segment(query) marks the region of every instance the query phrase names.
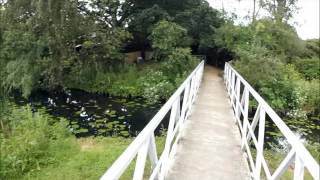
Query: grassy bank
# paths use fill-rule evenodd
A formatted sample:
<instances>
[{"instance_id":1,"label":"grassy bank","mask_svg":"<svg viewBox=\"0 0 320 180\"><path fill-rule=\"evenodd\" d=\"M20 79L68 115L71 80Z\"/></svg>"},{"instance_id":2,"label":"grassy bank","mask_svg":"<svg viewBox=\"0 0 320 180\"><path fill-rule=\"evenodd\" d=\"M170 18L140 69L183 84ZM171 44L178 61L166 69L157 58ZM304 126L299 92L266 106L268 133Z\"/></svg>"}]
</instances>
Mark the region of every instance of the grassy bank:
<instances>
[{"instance_id":1,"label":"grassy bank","mask_svg":"<svg viewBox=\"0 0 320 180\"><path fill-rule=\"evenodd\" d=\"M276 150L270 149L264 149L264 150L263 154L266 161L268 167L272 175L274 173L286 156L287 156L288 152L282 151L280 152ZM294 166L295 161L293 161L289 166L285 172L283 174L280 179L285 180L289 180L293 179L294 175ZM315 159L319 162L319 152L315 150L317 146L316 145L310 146L312 145L307 145L307 148L309 148L310 152ZM304 175L304 179L307 180L312 180L313 178L306 168L305 167ZM263 179L267 179L264 171L262 167L261 172L261 178ZM252 154L255 160L256 157L256 150L252 148L251 149Z\"/></svg>"},{"instance_id":2,"label":"grassy bank","mask_svg":"<svg viewBox=\"0 0 320 180\"><path fill-rule=\"evenodd\" d=\"M42 179L53 180L78 179L95 180L100 178L104 173L112 164L117 158L125 149L130 143L133 139L117 138L105 137L101 138L83 138L70 140L74 148L70 151L63 151L59 152L60 159L59 163L50 165L42 169L31 172L26 175L23 179ZM120 179L131 179L134 168L134 163L131 163L128 169ZM157 146L159 147L163 146L164 138L157 138ZM146 167L146 174L148 174L149 167Z\"/></svg>"},{"instance_id":3,"label":"grassy bank","mask_svg":"<svg viewBox=\"0 0 320 180\"><path fill-rule=\"evenodd\" d=\"M22 179L54 179L58 180L71 179L99 179L99 178L119 155L121 154L131 141L131 139L117 138L83 138L81 139L69 138L69 148L62 149L57 149L57 151L53 152L56 163L51 164L45 167L37 169L26 174Z\"/></svg>"},{"instance_id":4,"label":"grassy bank","mask_svg":"<svg viewBox=\"0 0 320 180\"><path fill-rule=\"evenodd\" d=\"M53 179L57 180L72 179L98 179L111 165L132 141L132 138L112 137L102 137L76 138L70 133L66 127L67 123L63 118L58 121L43 113L39 112L33 115L27 106L22 108L12 108L5 116L1 116L1 123L5 125L1 127L0 136L0 146L1 150L0 165L0 179L44 179L49 180ZM132 163L121 179L130 179L134 168L134 163ZM164 137L157 137L157 145L160 149L164 144ZM148 170L145 171L148 175Z\"/></svg>"}]
</instances>

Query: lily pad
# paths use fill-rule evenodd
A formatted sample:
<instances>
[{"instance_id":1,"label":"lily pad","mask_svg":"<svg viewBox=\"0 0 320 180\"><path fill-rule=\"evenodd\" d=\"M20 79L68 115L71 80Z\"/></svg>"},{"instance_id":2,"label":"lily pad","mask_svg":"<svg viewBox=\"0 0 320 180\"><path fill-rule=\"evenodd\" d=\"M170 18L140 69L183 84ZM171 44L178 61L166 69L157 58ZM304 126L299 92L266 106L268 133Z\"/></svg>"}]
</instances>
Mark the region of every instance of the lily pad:
<instances>
[{"instance_id":1,"label":"lily pad","mask_svg":"<svg viewBox=\"0 0 320 180\"><path fill-rule=\"evenodd\" d=\"M97 124L95 122L91 122L88 124L92 127L93 127Z\"/></svg>"},{"instance_id":2,"label":"lily pad","mask_svg":"<svg viewBox=\"0 0 320 180\"><path fill-rule=\"evenodd\" d=\"M97 118L96 123L104 123L108 120L104 119L98 119Z\"/></svg>"},{"instance_id":3,"label":"lily pad","mask_svg":"<svg viewBox=\"0 0 320 180\"><path fill-rule=\"evenodd\" d=\"M80 126L78 124L74 124L70 126L74 129L78 129Z\"/></svg>"},{"instance_id":4,"label":"lily pad","mask_svg":"<svg viewBox=\"0 0 320 180\"><path fill-rule=\"evenodd\" d=\"M130 135L128 131L120 131L120 135L125 137L129 137L129 135Z\"/></svg>"},{"instance_id":5,"label":"lily pad","mask_svg":"<svg viewBox=\"0 0 320 180\"><path fill-rule=\"evenodd\" d=\"M87 133L88 131L88 129L81 128L81 129L75 131L75 133Z\"/></svg>"},{"instance_id":6,"label":"lily pad","mask_svg":"<svg viewBox=\"0 0 320 180\"><path fill-rule=\"evenodd\" d=\"M116 111L114 110L107 109L105 112L105 114L111 116L111 115L115 115L116 113Z\"/></svg>"},{"instance_id":7,"label":"lily pad","mask_svg":"<svg viewBox=\"0 0 320 180\"><path fill-rule=\"evenodd\" d=\"M107 129L98 129L99 134L100 133L104 133L108 131Z\"/></svg>"}]
</instances>

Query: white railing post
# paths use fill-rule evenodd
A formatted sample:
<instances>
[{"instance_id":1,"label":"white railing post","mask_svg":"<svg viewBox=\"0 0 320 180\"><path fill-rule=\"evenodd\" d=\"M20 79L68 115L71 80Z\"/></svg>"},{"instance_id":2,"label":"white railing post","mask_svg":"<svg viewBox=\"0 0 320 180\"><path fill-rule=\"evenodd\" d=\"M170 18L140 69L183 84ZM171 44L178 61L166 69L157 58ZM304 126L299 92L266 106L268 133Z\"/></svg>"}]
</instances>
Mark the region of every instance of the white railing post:
<instances>
[{"instance_id":1,"label":"white railing post","mask_svg":"<svg viewBox=\"0 0 320 180\"><path fill-rule=\"evenodd\" d=\"M243 124L242 129L243 127L242 141L241 146L243 150L244 148L244 146L247 140L247 136L248 122L248 115L249 99L249 92L245 86L244 91L244 109L243 120Z\"/></svg>"},{"instance_id":2,"label":"white railing post","mask_svg":"<svg viewBox=\"0 0 320 180\"><path fill-rule=\"evenodd\" d=\"M294 173L294 180L303 180L304 178L304 167L303 162L300 157L299 157L297 153L296 154L295 162Z\"/></svg>"},{"instance_id":3,"label":"white railing post","mask_svg":"<svg viewBox=\"0 0 320 180\"><path fill-rule=\"evenodd\" d=\"M261 107L259 104L258 106L255 113L254 117L251 124L251 129L254 131L259 120L261 114L260 113L260 107ZM248 134L247 138L247 142L249 142L251 138L251 134Z\"/></svg>"},{"instance_id":4,"label":"white railing post","mask_svg":"<svg viewBox=\"0 0 320 180\"><path fill-rule=\"evenodd\" d=\"M182 125L185 120L186 116L187 109L188 107L189 95L190 87L190 83L188 83L185 88L183 98L182 108L179 122L180 128L179 126L180 131L179 129L180 132L182 128L181 124Z\"/></svg>"},{"instance_id":5,"label":"white railing post","mask_svg":"<svg viewBox=\"0 0 320 180\"><path fill-rule=\"evenodd\" d=\"M191 106L193 103L195 99L196 91L197 87L196 89L197 83L197 77L195 76L193 80L194 81L193 86L193 90L191 96L191 102L190 109L191 107Z\"/></svg>"},{"instance_id":6,"label":"white railing post","mask_svg":"<svg viewBox=\"0 0 320 180\"><path fill-rule=\"evenodd\" d=\"M259 112L260 112L259 124L258 139L257 153L256 157L255 176L256 179L260 179L261 170L263 155L264 138L265 128L265 112L262 107Z\"/></svg>"},{"instance_id":7,"label":"white railing post","mask_svg":"<svg viewBox=\"0 0 320 180\"><path fill-rule=\"evenodd\" d=\"M188 97L189 95L188 100L188 112L191 108L192 102L193 101L194 89L195 84L195 80L194 76L191 80L191 82L189 94Z\"/></svg>"},{"instance_id":8,"label":"white railing post","mask_svg":"<svg viewBox=\"0 0 320 180\"><path fill-rule=\"evenodd\" d=\"M232 83L232 76L231 78L232 73L231 69L229 69L228 82L228 93L230 96L231 99L231 93L232 85L231 81Z\"/></svg>"},{"instance_id":9,"label":"white railing post","mask_svg":"<svg viewBox=\"0 0 320 180\"><path fill-rule=\"evenodd\" d=\"M225 68L225 80L224 78L226 85L228 93L229 91L229 80L228 82L229 78L229 67L227 63L225 65L226 70Z\"/></svg>"},{"instance_id":10,"label":"white railing post","mask_svg":"<svg viewBox=\"0 0 320 180\"><path fill-rule=\"evenodd\" d=\"M196 92L198 92L198 90L199 90L202 78L202 74L203 70L202 67L197 73L197 81Z\"/></svg>"},{"instance_id":11,"label":"white railing post","mask_svg":"<svg viewBox=\"0 0 320 180\"><path fill-rule=\"evenodd\" d=\"M278 168L274 171L274 173L271 178L271 180L278 180L280 177L287 169L293 160L294 158L295 152L292 148L285 158L281 163Z\"/></svg>"},{"instance_id":12,"label":"white railing post","mask_svg":"<svg viewBox=\"0 0 320 180\"><path fill-rule=\"evenodd\" d=\"M176 117L178 109L179 104L180 102L180 98L178 98L174 103L171 110L169 123L168 127L166 140L165 145L163 152L163 156L164 156L160 172L160 180L163 180L165 176L168 169L167 168L168 161L169 155L170 150L172 141L174 136L173 132L174 128L175 120L176 122Z\"/></svg>"},{"instance_id":13,"label":"white railing post","mask_svg":"<svg viewBox=\"0 0 320 180\"><path fill-rule=\"evenodd\" d=\"M224 70L223 79L225 83L227 82L225 81L226 79L227 65L226 63L225 63L224 68Z\"/></svg>"},{"instance_id":14,"label":"white railing post","mask_svg":"<svg viewBox=\"0 0 320 180\"><path fill-rule=\"evenodd\" d=\"M240 87L241 85L240 80L241 79L237 78L236 87L236 104L235 108L236 118L240 118L241 109L240 108Z\"/></svg>"},{"instance_id":15,"label":"white railing post","mask_svg":"<svg viewBox=\"0 0 320 180\"><path fill-rule=\"evenodd\" d=\"M155 137L153 133L152 134L150 138L150 142L149 146L148 155L150 159L151 163L151 169L154 169L155 168L157 163L158 163L157 150L156 148Z\"/></svg>"},{"instance_id":16,"label":"white railing post","mask_svg":"<svg viewBox=\"0 0 320 180\"><path fill-rule=\"evenodd\" d=\"M135 169L133 177L133 180L142 180L144 172L145 164L148 150L149 144L149 142L145 142L141 148L140 149L138 153Z\"/></svg>"},{"instance_id":17,"label":"white railing post","mask_svg":"<svg viewBox=\"0 0 320 180\"><path fill-rule=\"evenodd\" d=\"M235 73L232 72L231 87L231 103L234 107L235 105L234 101L235 95Z\"/></svg>"}]
</instances>

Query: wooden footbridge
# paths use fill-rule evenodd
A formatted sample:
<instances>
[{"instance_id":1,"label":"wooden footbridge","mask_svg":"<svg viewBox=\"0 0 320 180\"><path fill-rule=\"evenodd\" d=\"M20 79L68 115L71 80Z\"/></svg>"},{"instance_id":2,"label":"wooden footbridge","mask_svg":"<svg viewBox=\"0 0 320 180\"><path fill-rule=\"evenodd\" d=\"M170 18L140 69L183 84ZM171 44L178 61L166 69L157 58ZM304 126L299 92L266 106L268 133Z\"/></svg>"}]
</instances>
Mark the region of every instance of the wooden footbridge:
<instances>
[{"instance_id":1,"label":"wooden footbridge","mask_svg":"<svg viewBox=\"0 0 320 180\"><path fill-rule=\"evenodd\" d=\"M174 180L207 180L224 179L228 180L265 179L281 179L283 173L289 169L293 169L293 178L297 180L304 179L306 170L315 179L319 179L319 165L299 140L282 120L251 86L226 62L224 72L209 66L204 66L204 62L201 62L164 105L148 124L101 178L101 180L119 180L131 162L135 162L135 168L132 179L137 180L145 179ZM275 170L270 171L264 155L265 120L267 116L277 126L292 148L283 160ZM154 132L168 112L170 117L166 138L165 146L160 156L157 155ZM248 113L249 105L253 100L258 103L257 109L253 118L249 122Z\"/></svg>"}]
</instances>

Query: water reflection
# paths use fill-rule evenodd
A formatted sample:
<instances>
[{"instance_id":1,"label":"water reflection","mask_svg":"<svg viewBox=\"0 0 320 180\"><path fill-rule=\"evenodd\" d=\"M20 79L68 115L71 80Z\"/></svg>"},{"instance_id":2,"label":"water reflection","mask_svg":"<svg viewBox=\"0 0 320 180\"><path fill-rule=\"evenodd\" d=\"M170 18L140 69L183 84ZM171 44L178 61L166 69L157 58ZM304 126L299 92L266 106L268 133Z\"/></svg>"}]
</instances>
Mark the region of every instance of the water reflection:
<instances>
[{"instance_id":1,"label":"water reflection","mask_svg":"<svg viewBox=\"0 0 320 180\"><path fill-rule=\"evenodd\" d=\"M16 92L13 99L17 105L24 105L29 103L33 112L34 112L39 108L45 107L46 111L55 117L63 117L69 120L69 130L73 132L77 137L90 136L92 135L97 136L122 136L126 137L131 136L136 136L145 126L157 112L161 108L161 103L150 103L141 97L131 98L114 97L103 94L88 93L80 90L71 89L66 91L55 91L53 92L39 91L32 93L28 100L23 98ZM164 123L167 123L165 119Z\"/></svg>"}]
</instances>

